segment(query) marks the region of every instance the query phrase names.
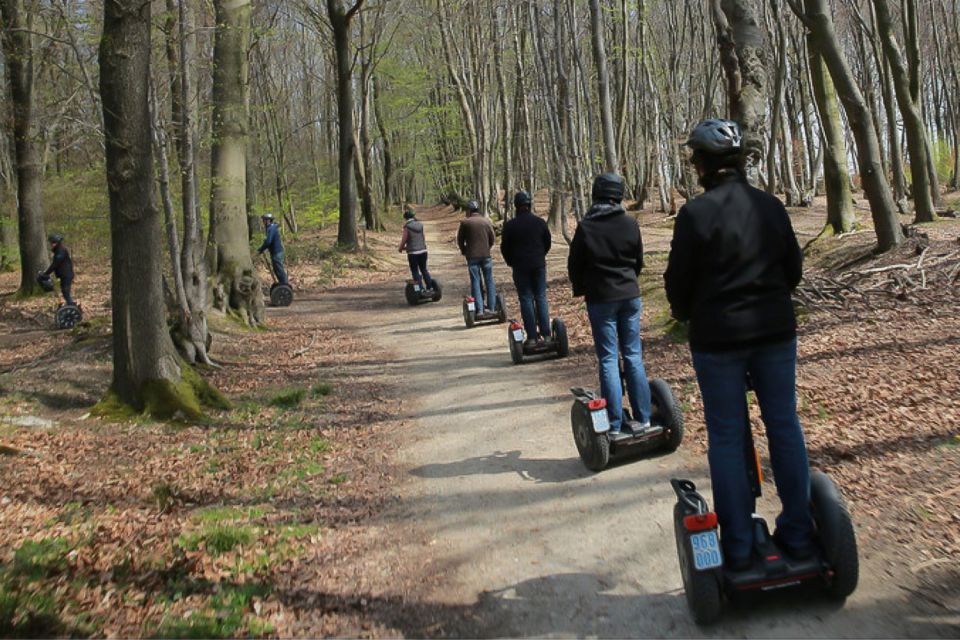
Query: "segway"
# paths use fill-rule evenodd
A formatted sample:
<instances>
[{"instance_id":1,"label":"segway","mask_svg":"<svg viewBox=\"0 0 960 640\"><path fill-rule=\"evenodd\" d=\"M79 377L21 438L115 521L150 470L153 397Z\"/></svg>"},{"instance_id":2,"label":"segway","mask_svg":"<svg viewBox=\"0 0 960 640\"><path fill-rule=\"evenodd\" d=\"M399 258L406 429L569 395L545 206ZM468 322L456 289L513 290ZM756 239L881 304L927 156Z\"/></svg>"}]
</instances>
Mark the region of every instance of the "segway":
<instances>
[{"instance_id":1,"label":"segway","mask_svg":"<svg viewBox=\"0 0 960 640\"><path fill-rule=\"evenodd\" d=\"M56 327L61 330L69 329L73 328L82 322L83 315L80 306L75 304L64 304L59 306L55 312L54 317ZM48 274L40 273L37 277L37 281L41 288L46 292L52 292L55 288L52 278Z\"/></svg>"},{"instance_id":2,"label":"segway","mask_svg":"<svg viewBox=\"0 0 960 640\"><path fill-rule=\"evenodd\" d=\"M432 280L433 286L430 288L425 287L411 279L406 282L405 289L405 297L408 304L413 306L428 302L436 302L441 300L442 296L442 289L440 283L435 279Z\"/></svg>"},{"instance_id":3,"label":"segway","mask_svg":"<svg viewBox=\"0 0 960 640\"><path fill-rule=\"evenodd\" d=\"M770 591L812 583L819 584L831 598L842 601L854 591L858 582L859 570L856 537L845 501L829 477L819 470L812 470L810 480L810 503L818 552L807 558L797 560L779 548L764 519L757 514L753 515L755 553L750 567L739 572L724 567L718 532L717 516L690 480L674 479L670 481L678 499L674 509L674 526L678 558L688 605L696 624L711 624L721 615L725 598L732 599L745 594ZM754 497L760 497L762 478L759 457L754 446L748 417L746 422L748 454L756 463L748 466L747 475Z\"/></svg>"},{"instance_id":4,"label":"segway","mask_svg":"<svg viewBox=\"0 0 960 640\"><path fill-rule=\"evenodd\" d=\"M514 364L521 364L526 357L554 354L559 358L565 358L569 352L569 347L567 333L564 322L559 318L554 318L551 323L551 336L535 344L527 345L525 332L522 324L514 320L510 322L508 333L508 339L511 358Z\"/></svg>"},{"instance_id":5,"label":"segway","mask_svg":"<svg viewBox=\"0 0 960 640\"><path fill-rule=\"evenodd\" d=\"M570 388L575 400L571 408L572 429L577 449L585 466L592 471L598 472L607 467L611 458L643 454L658 450L669 452L675 451L681 444L684 432L683 415L668 384L663 379L655 378L648 382L651 394L652 415L650 425L645 427L631 418L626 401L623 410L624 416L619 433L611 433L606 401L599 392L577 388ZM625 378L621 367L621 379L625 388Z\"/></svg>"},{"instance_id":6,"label":"segway","mask_svg":"<svg viewBox=\"0 0 960 640\"><path fill-rule=\"evenodd\" d=\"M272 262L264 256L266 262L273 281L269 291L270 305L274 307L286 307L292 304L294 296L292 287L288 284L284 284L280 283L274 271Z\"/></svg>"},{"instance_id":7,"label":"segway","mask_svg":"<svg viewBox=\"0 0 960 640\"><path fill-rule=\"evenodd\" d=\"M463 319L466 327L471 328L478 324L482 323L499 324L507 321L507 313L506 308L502 294L497 293L496 299L495 310L492 312L482 309L478 309L477 301L472 297L468 296L464 298L462 306Z\"/></svg>"}]
</instances>

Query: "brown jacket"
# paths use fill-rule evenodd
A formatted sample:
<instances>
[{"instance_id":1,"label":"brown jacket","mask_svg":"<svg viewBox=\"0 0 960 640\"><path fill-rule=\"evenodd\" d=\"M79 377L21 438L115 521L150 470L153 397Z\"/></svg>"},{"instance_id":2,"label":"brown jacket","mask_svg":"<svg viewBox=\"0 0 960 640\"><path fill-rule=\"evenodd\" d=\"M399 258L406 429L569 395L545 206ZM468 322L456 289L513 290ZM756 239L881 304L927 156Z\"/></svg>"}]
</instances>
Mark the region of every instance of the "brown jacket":
<instances>
[{"instance_id":1,"label":"brown jacket","mask_svg":"<svg viewBox=\"0 0 960 640\"><path fill-rule=\"evenodd\" d=\"M495 233L491 222L484 216L477 214L468 217L460 223L457 236L457 245L463 255L468 259L486 258L491 256L491 249L495 243Z\"/></svg>"}]
</instances>

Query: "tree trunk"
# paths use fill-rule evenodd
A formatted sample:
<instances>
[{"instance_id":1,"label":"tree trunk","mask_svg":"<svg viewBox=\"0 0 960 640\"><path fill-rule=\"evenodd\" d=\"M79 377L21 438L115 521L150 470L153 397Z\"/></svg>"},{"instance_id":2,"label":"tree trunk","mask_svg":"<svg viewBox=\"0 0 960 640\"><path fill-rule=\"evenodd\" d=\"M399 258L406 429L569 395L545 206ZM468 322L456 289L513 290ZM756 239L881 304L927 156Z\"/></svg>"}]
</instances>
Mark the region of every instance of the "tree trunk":
<instances>
[{"instance_id":1,"label":"tree trunk","mask_svg":"<svg viewBox=\"0 0 960 640\"><path fill-rule=\"evenodd\" d=\"M17 183L19 243L21 274L20 295L34 295L42 292L36 280L37 273L47 267L47 257L42 198L42 167L37 133L34 126L34 80L33 53L29 25L31 18L29 9L25 11L22 0L1 0L0 7L3 23L2 40L12 106L13 121L12 138L14 142Z\"/></svg>"},{"instance_id":2,"label":"tree trunk","mask_svg":"<svg viewBox=\"0 0 960 640\"><path fill-rule=\"evenodd\" d=\"M617 156L617 143L615 126L612 111L612 103L606 53L604 44L603 21L600 11L599 0L590 0L591 30L593 54L597 70L601 116L604 145L604 167L606 171L617 173L619 169L619 160Z\"/></svg>"},{"instance_id":3,"label":"tree trunk","mask_svg":"<svg viewBox=\"0 0 960 640\"><path fill-rule=\"evenodd\" d=\"M336 60L337 82L337 108L339 128L339 147L338 156L339 178L339 207L338 244L345 247L356 247L357 241L356 191L353 161L356 150L354 145L352 55L350 49L350 23L354 15L361 7L363 0L356 0L356 4L349 10L345 12L340 0L327 0L328 15L332 27Z\"/></svg>"},{"instance_id":4,"label":"tree trunk","mask_svg":"<svg viewBox=\"0 0 960 640\"><path fill-rule=\"evenodd\" d=\"M915 222L932 222L936 217L932 196L927 151L928 142L919 104L915 102L911 92L909 73L904 58L894 37L892 20L886 0L872 0L877 21L877 28L889 66L894 89L903 119L904 128L906 135L912 182L912 192L915 208Z\"/></svg>"},{"instance_id":5,"label":"tree trunk","mask_svg":"<svg viewBox=\"0 0 960 640\"><path fill-rule=\"evenodd\" d=\"M248 325L255 326L263 322L264 307L259 280L254 269L248 242L248 224L246 214L246 150L248 129L246 99L247 69L247 52L249 45L250 0L215 0L216 24L214 39L213 106L211 164L211 206L210 243L211 273L215 279L214 306L222 311L237 311Z\"/></svg>"},{"instance_id":6,"label":"tree trunk","mask_svg":"<svg viewBox=\"0 0 960 640\"><path fill-rule=\"evenodd\" d=\"M394 200L393 191L393 160L390 137L387 130L381 106L383 89L382 83L378 77L373 78L373 103L374 115L381 139L383 162L383 211L388 211Z\"/></svg>"},{"instance_id":7,"label":"tree trunk","mask_svg":"<svg viewBox=\"0 0 960 640\"><path fill-rule=\"evenodd\" d=\"M151 125L148 104L148 80L150 76L150 3L139 0L113 0L105 4L103 29L100 47L100 86L106 142L106 175L109 192L112 259L113 378L110 391L97 410L106 415L125 405L164 419L181 415L192 419L202 417L200 398L224 402L204 381L184 364L178 356L166 327L161 286L162 235L154 199L153 168L151 153Z\"/></svg>"},{"instance_id":8,"label":"tree trunk","mask_svg":"<svg viewBox=\"0 0 960 640\"><path fill-rule=\"evenodd\" d=\"M811 40L814 50L820 53L835 85L846 112L849 125L853 132L857 146L857 155L864 192L870 203L879 251L886 251L903 242L903 234L888 182L883 171L879 143L874 126L872 113L865 101L845 58L834 28L831 10L826 0L804 0L804 6L800 7L799 0L788 0L793 10L804 22L811 33Z\"/></svg>"},{"instance_id":9,"label":"tree trunk","mask_svg":"<svg viewBox=\"0 0 960 640\"><path fill-rule=\"evenodd\" d=\"M827 201L827 226L833 234L847 233L853 230L856 220L852 202L852 196L847 168L847 151L841 117L835 89L833 83L813 42L808 43L808 52L813 92L820 119L823 138L822 144L826 147L823 157L824 169L824 183Z\"/></svg>"}]
</instances>

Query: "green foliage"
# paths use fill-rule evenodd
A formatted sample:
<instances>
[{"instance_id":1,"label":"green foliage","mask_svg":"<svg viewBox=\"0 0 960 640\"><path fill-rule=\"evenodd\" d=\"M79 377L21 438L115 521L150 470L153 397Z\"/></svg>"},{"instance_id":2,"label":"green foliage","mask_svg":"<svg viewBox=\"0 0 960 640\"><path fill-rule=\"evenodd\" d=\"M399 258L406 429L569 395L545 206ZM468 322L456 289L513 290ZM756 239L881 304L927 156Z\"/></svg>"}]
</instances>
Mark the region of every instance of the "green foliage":
<instances>
[{"instance_id":1,"label":"green foliage","mask_svg":"<svg viewBox=\"0 0 960 640\"><path fill-rule=\"evenodd\" d=\"M273 395L268 401L269 406L285 409L290 409L295 408L301 405L305 399L307 394L307 390L303 388L294 387L282 390Z\"/></svg>"},{"instance_id":2,"label":"green foliage","mask_svg":"<svg viewBox=\"0 0 960 640\"><path fill-rule=\"evenodd\" d=\"M332 385L328 383L324 382L319 382L314 385L311 389L311 396L315 398L328 396L332 393L333 389Z\"/></svg>"},{"instance_id":3,"label":"green foliage","mask_svg":"<svg viewBox=\"0 0 960 640\"><path fill-rule=\"evenodd\" d=\"M331 446L329 441L321 437L314 437L309 444L309 449L311 453L316 454L322 453L330 450Z\"/></svg>"},{"instance_id":4,"label":"green foliage","mask_svg":"<svg viewBox=\"0 0 960 640\"><path fill-rule=\"evenodd\" d=\"M166 616L150 635L157 638L231 638L245 635L256 636L271 632L272 628L269 624L259 620L251 614L254 598L263 598L269 595L270 589L262 584L238 584L231 583L218 585L219 592L212 596L203 610L193 611L185 618Z\"/></svg>"},{"instance_id":5,"label":"green foliage","mask_svg":"<svg viewBox=\"0 0 960 640\"><path fill-rule=\"evenodd\" d=\"M200 531L189 533L180 537L179 543L182 548L191 551L196 551L202 546L209 555L216 556L229 552L239 545L248 545L256 539L256 530L250 527L227 525L217 523L212 525L203 527Z\"/></svg>"},{"instance_id":6,"label":"green foliage","mask_svg":"<svg viewBox=\"0 0 960 640\"><path fill-rule=\"evenodd\" d=\"M25 540L14 553L13 572L16 575L29 578L40 578L56 574L65 571L67 566L66 555L71 550L69 541L61 537L55 537L36 540Z\"/></svg>"},{"instance_id":7,"label":"green foliage","mask_svg":"<svg viewBox=\"0 0 960 640\"><path fill-rule=\"evenodd\" d=\"M206 524L215 524L227 522L254 520L263 517L266 512L265 508L256 506L244 507L228 507L213 507L201 509L196 511L192 514L192 518L197 521Z\"/></svg>"},{"instance_id":8,"label":"green foliage","mask_svg":"<svg viewBox=\"0 0 960 640\"><path fill-rule=\"evenodd\" d=\"M931 141L931 150L933 155L936 171L941 184L948 181L954 169L954 157L952 151L952 146L948 140L944 139L935 139Z\"/></svg>"},{"instance_id":9,"label":"green foliage","mask_svg":"<svg viewBox=\"0 0 960 640\"><path fill-rule=\"evenodd\" d=\"M166 482L161 482L153 486L151 492L158 509L163 512L170 508L175 503L178 492L173 484Z\"/></svg>"}]
</instances>

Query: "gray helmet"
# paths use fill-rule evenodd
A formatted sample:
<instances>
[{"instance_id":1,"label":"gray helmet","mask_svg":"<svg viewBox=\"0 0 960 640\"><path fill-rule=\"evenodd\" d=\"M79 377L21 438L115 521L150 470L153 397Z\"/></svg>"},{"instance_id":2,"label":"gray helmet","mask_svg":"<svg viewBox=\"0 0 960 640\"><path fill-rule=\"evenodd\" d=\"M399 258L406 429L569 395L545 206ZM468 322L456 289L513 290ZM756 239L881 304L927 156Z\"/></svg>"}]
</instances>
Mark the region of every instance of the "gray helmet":
<instances>
[{"instance_id":1,"label":"gray helmet","mask_svg":"<svg viewBox=\"0 0 960 640\"><path fill-rule=\"evenodd\" d=\"M466 203L466 210L469 212L479 212L480 208L479 203L475 200L471 200Z\"/></svg>"},{"instance_id":2,"label":"gray helmet","mask_svg":"<svg viewBox=\"0 0 960 640\"><path fill-rule=\"evenodd\" d=\"M263 213L261 217L262 220L271 221L271 223L274 219L274 217L272 213Z\"/></svg>"},{"instance_id":3,"label":"gray helmet","mask_svg":"<svg viewBox=\"0 0 960 640\"><path fill-rule=\"evenodd\" d=\"M740 152L742 148L743 136L739 125L733 121L721 119L708 119L697 125L691 133L685 144L693 150L713 155L732 155Z\"/></svg>"},{"instance_id":4,"label":"gray helmet","mask_svg":"<svg viewBox=\"0 0 960 640\"><path fill-rule=\"evenodd\" d=\"M623 179L617 173L607 172L596 177L593 183L592 190L592 199L595 201L605 201L605 200L618 202L622 201L625 190Z\"/></svg>"},{"instance_id":5,"label":"gray helmet","mask_svg":"<svg viewBox=\"0 0 960 640\"><path fill-rule=\"evenodd\" d=\"M529 207L532 203L532 199L529 193L524 191L520 191L515 194L514 199L514 208Z\"/></svg>"},{"instance_id":6,"label":"gray helmet","mask_svg":"<svg viewBox=\"0 0 960 640\"><path fill-rule=\"evenodd\" d=\"M409 220L414 218L415 217L415 213L413 210L409 209L404 212L403 217L405 220Z\"/></svg>"},{"instance_id":7,"label":"gray helmet","mask_svg":"<svg viewBox=\"0 0 960 640\"><path fill-rule=\"evenodd\" d=\"M59 244L59 243L63 242L64 238L62 234L53 233L48 236L48 243L55 243Z\"/></svg>"}]
</instances>

